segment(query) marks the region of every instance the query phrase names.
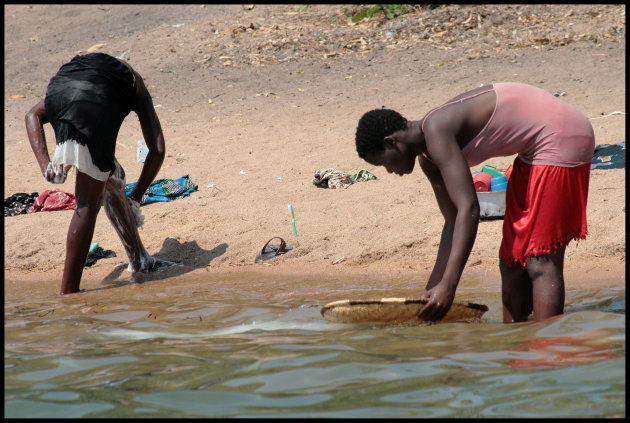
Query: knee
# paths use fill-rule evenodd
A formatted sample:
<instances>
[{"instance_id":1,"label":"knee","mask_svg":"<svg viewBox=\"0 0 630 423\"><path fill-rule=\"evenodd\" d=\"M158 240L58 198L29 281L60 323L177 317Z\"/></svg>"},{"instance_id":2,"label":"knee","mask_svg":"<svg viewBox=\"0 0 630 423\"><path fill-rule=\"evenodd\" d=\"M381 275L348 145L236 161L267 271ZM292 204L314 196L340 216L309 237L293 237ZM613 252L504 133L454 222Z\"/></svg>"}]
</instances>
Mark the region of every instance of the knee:
<instances>
[{"instance_id":1,"label":"knee","mask_svg":"<svg viewBox=\"0 0 630 423\"><path fill-rule=\"evenodd\" d=\"M96 216L99 212L103 203L104 197L104 192L100 192L93 196L86 198L83 196L77 196L76 200L75 213L80 216L85 215L92 216Z\"/></svg>"},{"instance_id":2,"label":"knee","mask_svg":"<svg viewBox=\"0 0 630 423\"><path fill-rule=\"evenodd\" d=\"M544 262L543 263L539 257L530 257L527 261L526 269L529 276L532 280L536 280L546 274L548 271L547 267Z\"/></svg>"},{"instance_id":3,"label":"knee","mask_svg":"<svg viewBox=\"0 0 630 423\"><path fill-rule=\"evenodd\" d=\"M548 255L541 256L528 258L526 269L531 280L534 281L542 278L547 279L555 279L563 282L563 276L562 267Z\"/></svg>"},{"instance_id":4,"label":"knee","mask_svg":"<svg viewBox=\"0 0 630 423\"><path fill-rule=\"evenodd\" d=\"M73 219L78 218L82 222L95 222L98 215L101 207L100 203L96 204L79 204L75 207Z\"/></svg>"}]
</instances>

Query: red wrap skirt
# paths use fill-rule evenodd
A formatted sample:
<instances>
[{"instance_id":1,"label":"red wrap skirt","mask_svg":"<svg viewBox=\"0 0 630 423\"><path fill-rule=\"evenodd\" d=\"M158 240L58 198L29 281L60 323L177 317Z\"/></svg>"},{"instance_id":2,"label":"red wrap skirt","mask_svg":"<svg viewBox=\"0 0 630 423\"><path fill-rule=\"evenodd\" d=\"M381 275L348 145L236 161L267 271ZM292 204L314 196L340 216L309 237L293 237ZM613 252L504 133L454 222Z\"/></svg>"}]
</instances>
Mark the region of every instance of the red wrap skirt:
<instances>
[{"instance_id":1,"label":"red wrap skirt","mask_svg":"<svg viewBox=\"0 0 630 423\"><path fill-rule=\"evenodd\" d=\"M585 239L587 232L586 210L590 173L590 163L572 167L566 167L547 165L530 165L516 157L506 192L506 208L503 227L503 238L498 255L510 266L517 262L524 266L528 257L552 253L559 247L567 244L573 239Z\"/></svg>"}]
</instances>

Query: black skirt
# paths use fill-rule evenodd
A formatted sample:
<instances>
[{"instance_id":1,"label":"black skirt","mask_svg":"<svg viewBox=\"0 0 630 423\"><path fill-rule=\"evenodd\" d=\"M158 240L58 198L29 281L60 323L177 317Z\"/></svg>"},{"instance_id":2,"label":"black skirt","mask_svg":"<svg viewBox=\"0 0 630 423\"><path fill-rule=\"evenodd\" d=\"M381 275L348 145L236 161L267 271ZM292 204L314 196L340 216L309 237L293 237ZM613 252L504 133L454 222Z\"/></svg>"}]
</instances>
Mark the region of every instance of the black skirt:
<instances>
[{"instance_id":1,"label":"black skirt","mask_svg":"<svg viewBox=\"0 0 630 423\"><path fill-rule=\"evenodd\" d=\"M93 53L85 55L76 56L68 63L62 66L48 85L45 101L46 115L54 129L57 146L71 140L75 141L78 145L87 146L93 164L103 172L112 173L115 168L114 159L117 135L123 121L132 109L136 88L134 75L127 66L115 58L103 53Z\"/></svg>"}]
</instances>

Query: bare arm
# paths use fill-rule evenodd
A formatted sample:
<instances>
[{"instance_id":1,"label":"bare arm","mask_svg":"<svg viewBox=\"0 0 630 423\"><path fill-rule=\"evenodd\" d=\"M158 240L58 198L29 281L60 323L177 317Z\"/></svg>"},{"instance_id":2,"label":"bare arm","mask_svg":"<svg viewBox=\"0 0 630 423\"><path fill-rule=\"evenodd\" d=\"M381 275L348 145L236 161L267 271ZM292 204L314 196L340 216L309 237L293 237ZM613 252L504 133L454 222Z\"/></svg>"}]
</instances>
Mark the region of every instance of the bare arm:
<instances>
[{"instance_id":1,"label":"bare arm","mask_svg":"<svg viewBox=\"0 0 630 423\"><path fill-rule=\"evenodd\" d=\"M431 185L439 207L444 219L444 224L439 245L436 262L426 286L424 290L429 290L441 281L451 249L454 224L457 212L452 202L449 197L445 187L444 182L437 167L423 156L420 156L420 165Z\"/></svg>"},{"instance_id":2,"label":"bare arm","mask_svg":"<svg viewBox=\"0 0 630 423\"><path fill-rule=\"evenodd\" d=\"M60 165L55 168L52 166L49 153L47 147L45 133L43 125L49 122L45 108L45 100L41 100L26 114L25 119L26 129L29 142L37 160L41 172L47 181L51 183L61 184L66 180L68 171L71 166L66 166Z\"/></svg>"},{"instance_id":3,"label":"bare arm","mask_svg":"<svg viewBox=\"0 0 630 423\"><path fill-rule=\"evenodd\" d=\"M48 122L45 109L45 100L42 100L32 107L30 111L26 114L25 119L26 129L29 142L39 165L42 175L45 175L50 159L49 153L47 147L45 133L43 125Z\"/></svg>"},{"instance_id":4,"label":"bare arm","mask_svg":"<svg viewBox=\"0 0 630 423\"><path fill-rule=\"evenodd\" d=\"M137 92L133 108L139 119L143 135L149 151L144 164L139 178L130 196L135 202L140 202L149 185L153 182L161 167L165 156L165 144L161 126L150 95L140 75L132 69L136 79Z\"/></svg>"},{"instance_id":5,"label":"bare arm","mask_svg":"<svg viewBox=\"0 0 630 423\"><path fill-rule=\"evenodd\" d=\"M451 306L460 278L473 246L476 236L479 218L479 207L469 169L452 130L438 121L425 125L425 133L427 149L433 161L435 169L431 169L426 163L422 169L431 174L430 178L439 206L445 218L445 222L436 263L424 295L430 299L418 315L429 320L442 318Z\"/></svg>"}]
</instances>

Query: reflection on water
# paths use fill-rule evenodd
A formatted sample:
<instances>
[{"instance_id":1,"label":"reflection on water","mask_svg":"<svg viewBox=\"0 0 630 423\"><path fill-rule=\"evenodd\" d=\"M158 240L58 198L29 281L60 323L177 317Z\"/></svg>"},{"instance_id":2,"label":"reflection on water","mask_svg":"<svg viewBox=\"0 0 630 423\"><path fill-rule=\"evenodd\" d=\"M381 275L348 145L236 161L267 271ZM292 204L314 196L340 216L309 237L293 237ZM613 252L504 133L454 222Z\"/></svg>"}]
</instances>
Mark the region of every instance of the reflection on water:
<instances>
[{"instance_id":1,"label":"reflection on water","mask_svg":"<svg viewBox=\"0 0 630 423\"><path fill-rule=\"evenodd\" d=\"M625 288L567 292L566 314L546 321L507 325L500 323L500 299L497 293L465 292L466 299L491 307L483 322L406 326L347 325L327 323L318 312L321 305L336 299L417 295L416 283L400 281L331 280L323 287L321 281L305 278L242 275L204 281L168 280L64 297L51 297L30 301L5 300L5 417L487 417L625 417Z\"/></svg>"}]
</instances>

